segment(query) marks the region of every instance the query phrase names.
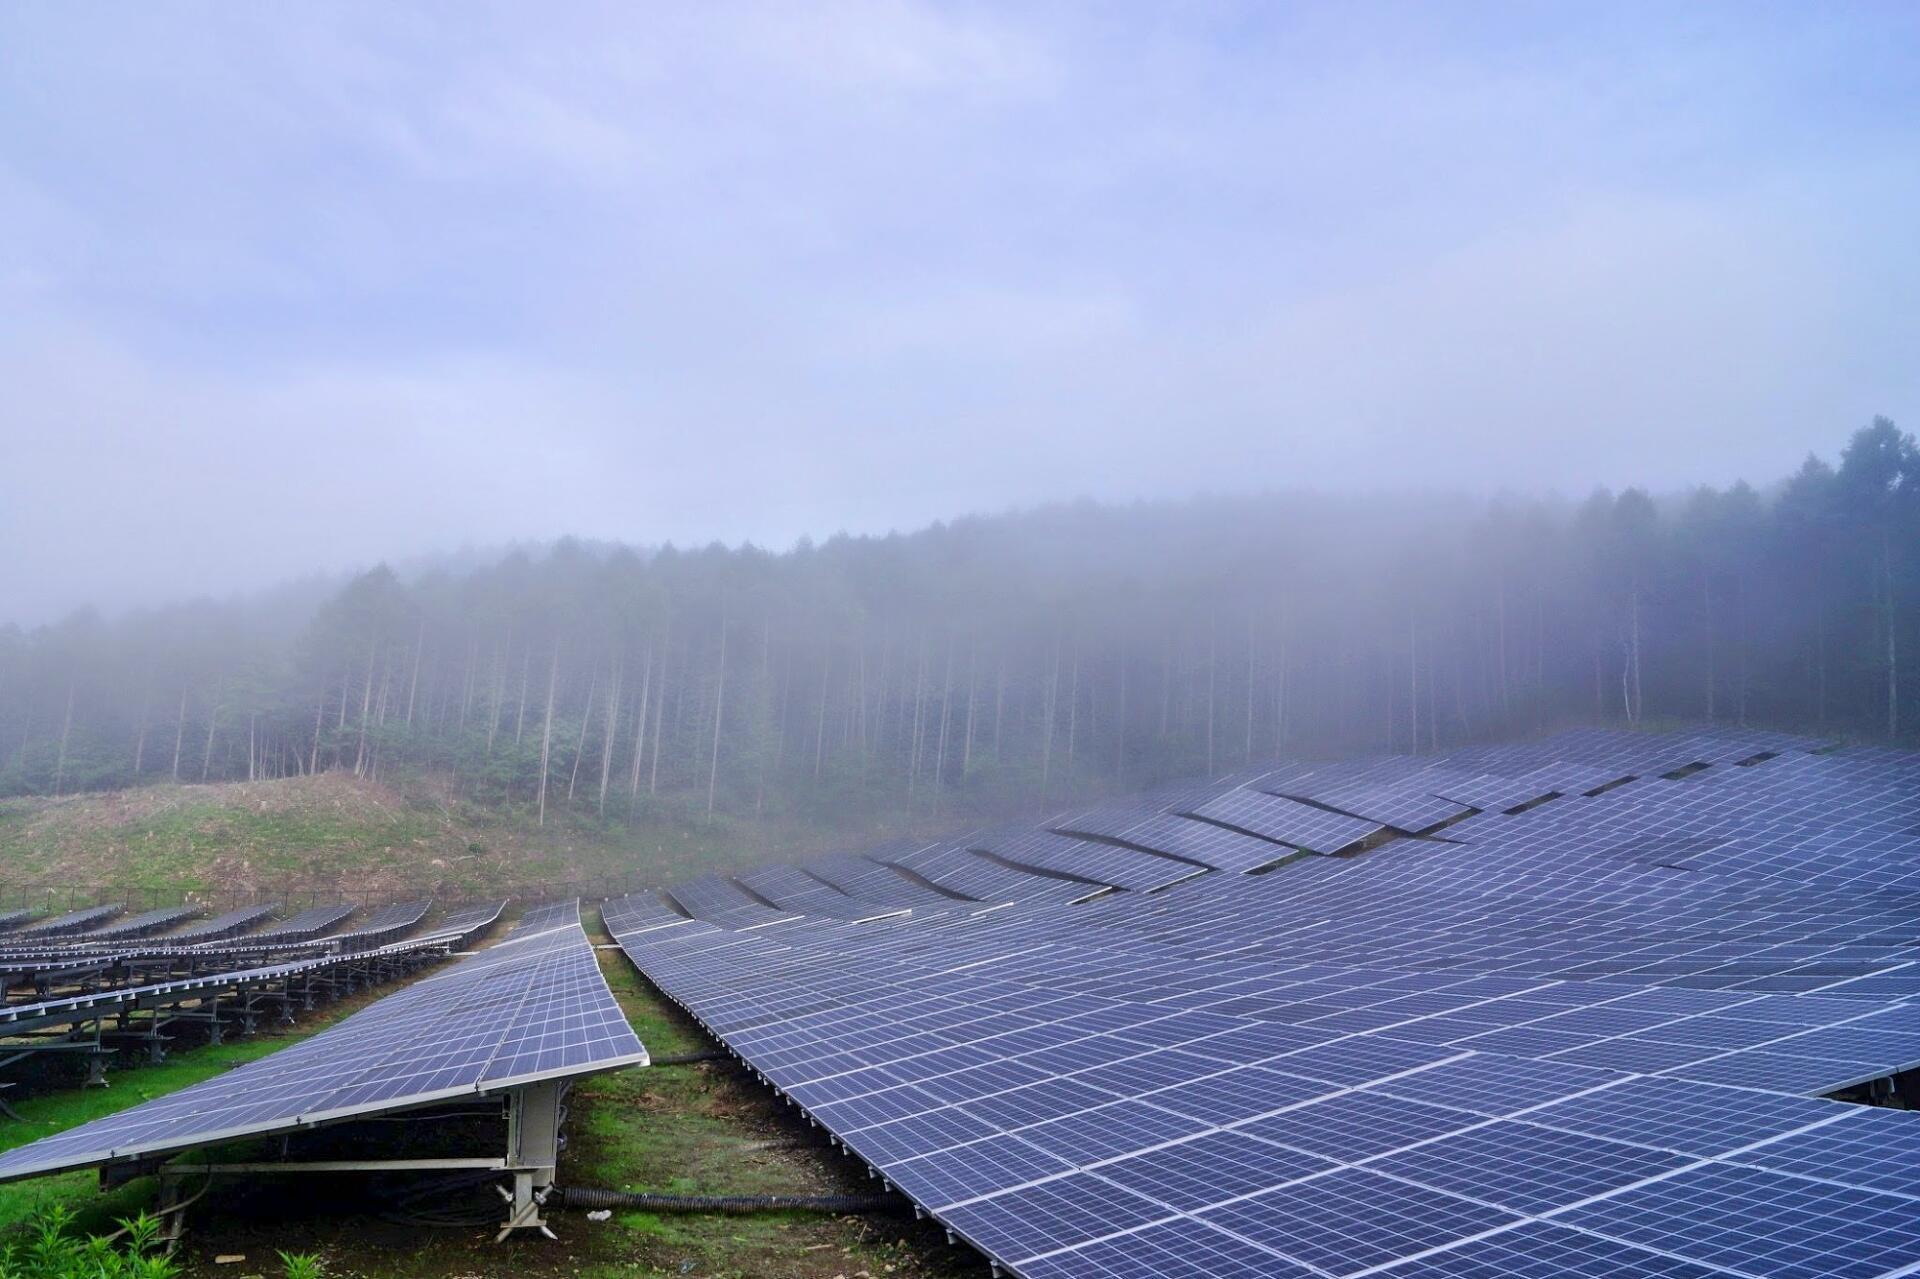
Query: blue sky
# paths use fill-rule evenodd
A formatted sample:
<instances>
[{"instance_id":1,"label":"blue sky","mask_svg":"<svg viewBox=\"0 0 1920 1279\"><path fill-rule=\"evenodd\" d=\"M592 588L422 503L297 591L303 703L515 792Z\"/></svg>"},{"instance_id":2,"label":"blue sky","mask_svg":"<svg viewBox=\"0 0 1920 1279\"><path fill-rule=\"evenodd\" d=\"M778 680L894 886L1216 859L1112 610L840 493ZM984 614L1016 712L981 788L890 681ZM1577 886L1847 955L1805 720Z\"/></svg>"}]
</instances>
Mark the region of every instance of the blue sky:
<instances>
[{"instance_id":1,"label":"blue sky","mask_svg":"<svg viewBox=\"0 0 1920 1279\"><path fill-rule=\"evenodd\" d=\"M557 535L771 543L1063 497L1125 498L1264 488L1539 490L1773 478L1878 412L1920 419L1920 5L963 4L846 0L817 4L13 5L0 13L0 613L33 621L86 600L121 606L477 542Z\"/></svg>"}]
</instances>

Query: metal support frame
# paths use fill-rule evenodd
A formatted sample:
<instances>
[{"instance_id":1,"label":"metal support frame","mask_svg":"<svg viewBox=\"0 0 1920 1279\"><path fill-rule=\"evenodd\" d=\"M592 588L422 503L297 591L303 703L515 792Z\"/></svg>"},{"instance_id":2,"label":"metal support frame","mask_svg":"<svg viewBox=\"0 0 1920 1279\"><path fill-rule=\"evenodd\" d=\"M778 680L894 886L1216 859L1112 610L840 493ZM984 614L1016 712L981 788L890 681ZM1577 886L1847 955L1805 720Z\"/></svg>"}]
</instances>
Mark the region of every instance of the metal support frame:
<instances>
[{"instance_id":1,"label":"metal support frame","mask_svg":"<svg viewBox=\"0 0 1920 1279\"><path fill-rule=\"evenodd\" d=\"M554 1182L558 1156L562 1084L555 1080L526 1085L512 1090L508 1099L508 1167L512 1174L511 1187L498 1188L509 1209L507 1219L495 1237L500 1243L516 1230L535 1229L550 1240L556 1237L540 1213Z\"/></svg>"},{"instance_id":2,"label":"metal support frame","mask_svg":"<svg viewBox=\"0 0 1920 1279\"><path fill-rule=\"evenodd\" d=\"M158 1175L160 1186L158 1209L164 1223L161 1240L171 1252L185 1232L181 1185L187 1178L232 1175L322 1174L475 1170L506 1173L508 1184L495 1187L507 1205L507 1216L494 1238L500 1243L518 1230L536 1230L548 1239L556 1238L542 1212L554 1184L561 1141L560 1126L565 1082L550 1080L518 1086L506 1092L507 1143L504 1155L397 1159L265 1160L213 1163L164 1162L101 1170L103 1186L146 1171Z\"/></svg>"}]
</instances>

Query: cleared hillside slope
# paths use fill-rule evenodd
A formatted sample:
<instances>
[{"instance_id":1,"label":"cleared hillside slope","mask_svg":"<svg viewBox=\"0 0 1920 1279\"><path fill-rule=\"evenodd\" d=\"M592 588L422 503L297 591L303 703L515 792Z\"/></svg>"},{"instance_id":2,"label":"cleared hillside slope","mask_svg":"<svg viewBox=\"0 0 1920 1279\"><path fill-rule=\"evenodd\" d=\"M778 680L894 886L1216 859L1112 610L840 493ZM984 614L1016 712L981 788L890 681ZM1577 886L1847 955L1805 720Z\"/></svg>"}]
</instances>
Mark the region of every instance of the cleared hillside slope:
<instances>
[{"instance_id":1,"label":"cleared hillside slope","mask_svg":"<svg viewBox=\"0 0 1920 1279\"><path fill-rule=\"evenodd\" d=\"M112 890L159 896L337 892L360 899L416 892L451 894L505 892L548 883L579 883L581 892L613 880L669 880L709 867L731 867L885 837L895 832L880 827L842 832L737 821L710 824L661 811L630 823L592 824L575 817L537 826L531 820L447 798L431 785L408 792L336 772L272 781L202 785L161 785L56 798L0 800L0 901L49 894L89 896Z\"/></svg>"}]
</instances>

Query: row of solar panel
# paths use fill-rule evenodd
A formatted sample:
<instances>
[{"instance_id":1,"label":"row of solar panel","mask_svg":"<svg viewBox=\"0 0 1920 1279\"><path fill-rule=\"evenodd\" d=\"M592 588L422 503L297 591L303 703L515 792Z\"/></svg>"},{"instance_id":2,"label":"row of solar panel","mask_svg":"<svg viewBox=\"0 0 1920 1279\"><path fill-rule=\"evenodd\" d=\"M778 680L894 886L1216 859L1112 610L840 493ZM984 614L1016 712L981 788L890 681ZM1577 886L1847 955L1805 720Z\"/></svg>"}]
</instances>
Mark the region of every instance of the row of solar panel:
<instances>
[{"instance_id":1,"label":"row of solar panel","mask_svg":"<svg viewBox=\"0 0 1920 1279\"><path fill-rule=\"evenodd\" d=\"M1884 1275L1920 1263L1920 1116L1807 1096L1920 1066L1920 977L1913 959L1920 769L1911 755L1811 752L1819 743L1721 730L1676 738L1593 732L1442 757L1280 769L1049 822L1049 839L996 836L870 858L942 896L877 912L893 882L818 862L802 872L845 898L826 897L783 872L701 882L608 905L608 925L640 966L793 1101L987 1254L1029 1279L1089 1275ZM1380 844L1358 858L1312 857L1270 875L1229 851L1197 878L1129 832L1188 831L1198 824L1294 851ZM1316 829L1291 804L1330 819Z\"/></svg>"},{"instance_id":2,"label":"row of solar panel","mask_svg":"<svg viewBox=\"0 0 1920 1279\"><path fill-rule=\"evenodd\" d=\"M379 1112L512 1089L520 1085L646 1062L646 1056L600 974L595 954L580 924L577 901L539 905L526 911L507 938L372 1004L329 1030L205 1082L0 1155L0 1181L101 1164L156 1158L209 1143L274 1134ZM499 912L481 922L477 911L450 918L434 940L443 950L462 943ZM427 938L402 944L418 949Z\"/></svg>"},{"instance_id":3,"label":"row of solar panel","mask_svg":"<svg viewBox=\"0 0 1920 1279\"><path fill-rule=\"evenodd\" d=\"M13 954L52 949L96 948L137 938L153 946L184 946L242 937L251 943L306 939L339 924L354 914L357 908L347 902L313 907L263 929L259 926L274 921L280 909L276 904L262 903L232 910L204 920L201 908L182 904L126 916L118 904L97 905L34 923L0 934L0 953ZM404 921L416 922L425 912L427 902L409 902L380 907L364 919L361 928L376 929ZM14 912L12 919L32 919L32 912Z\"/></svg>"}]
</instances>

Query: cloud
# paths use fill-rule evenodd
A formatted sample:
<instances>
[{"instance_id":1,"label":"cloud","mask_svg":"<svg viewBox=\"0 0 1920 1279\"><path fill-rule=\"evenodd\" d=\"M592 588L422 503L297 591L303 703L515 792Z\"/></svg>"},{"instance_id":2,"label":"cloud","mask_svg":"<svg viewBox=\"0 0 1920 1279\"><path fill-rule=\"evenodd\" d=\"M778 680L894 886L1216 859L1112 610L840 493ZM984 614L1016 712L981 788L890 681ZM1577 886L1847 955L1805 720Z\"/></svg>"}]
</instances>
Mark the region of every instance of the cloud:
<instances>
[{"instance_id":1,"label":"cloud","mask_svg":"<svg viewBox=\"0 0 1920 1279\"><path fill-rule=\"evenodd\" d=\"M763 540L909 525L967 510L1083 493L1113 498L1267 486L1500 488L1764 478L1876 411L1914 416L1910 299L1920 282L1910 71L1895 54L1910 20L1707 5L1685 11L1192 6L1153 11L845 0L820 7L744 2L660 8L351 5L294 11L208 10L196 24L137 8L106 24L46 7L0 13L0 43L31 53L0 65L0 112L12 125L0 163L0 540L36 549L0 568L0 597L24 614L268 580L310 567L520 535Z\"/></svg>"}]
</instances>

